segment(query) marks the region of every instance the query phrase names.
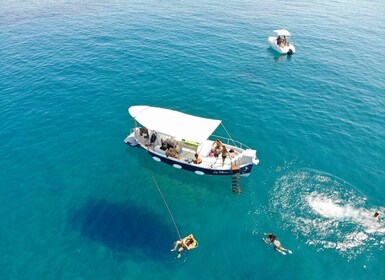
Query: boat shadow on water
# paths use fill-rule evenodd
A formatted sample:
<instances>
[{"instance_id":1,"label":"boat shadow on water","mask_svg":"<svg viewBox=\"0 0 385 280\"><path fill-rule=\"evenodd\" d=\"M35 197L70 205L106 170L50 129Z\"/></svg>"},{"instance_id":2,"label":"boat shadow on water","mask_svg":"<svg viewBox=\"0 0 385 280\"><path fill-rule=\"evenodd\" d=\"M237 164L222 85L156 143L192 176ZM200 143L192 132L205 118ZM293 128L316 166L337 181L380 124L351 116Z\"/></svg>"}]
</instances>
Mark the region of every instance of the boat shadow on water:
<instances>
[{"instance_id":1,"label":"boat shadow on water","mask_svg":"<svg viewBox=\"0 0 385 280\"><path fill-rule=\"evenodd\" d=\"M129 203L121 204L112 203L105 200L90 200L82 207L69 214L69 223L71 228L77 230L83 235L94 242L102 244L118 254L126 253L143 254L146 258L150 258L158 260L164 260L170 257L170 249L172 245L169 239L176 235L172 228L169 224L162 223L162 218L147 208L130 205Z\"/></svg>"},{"instance_id":2,"label":"boat shadow on water","mask_svg":"<svg viewBox=\"0 0 385 280\"><path fill-rule=\"evenodd\" d=\"M269 56L271 56L273 61L277 63L288 61L291 61L292 57L292 55L282 54L280 54L275 51L270 47L267 50L269 54Z\"/></svg>"}]
</instances>

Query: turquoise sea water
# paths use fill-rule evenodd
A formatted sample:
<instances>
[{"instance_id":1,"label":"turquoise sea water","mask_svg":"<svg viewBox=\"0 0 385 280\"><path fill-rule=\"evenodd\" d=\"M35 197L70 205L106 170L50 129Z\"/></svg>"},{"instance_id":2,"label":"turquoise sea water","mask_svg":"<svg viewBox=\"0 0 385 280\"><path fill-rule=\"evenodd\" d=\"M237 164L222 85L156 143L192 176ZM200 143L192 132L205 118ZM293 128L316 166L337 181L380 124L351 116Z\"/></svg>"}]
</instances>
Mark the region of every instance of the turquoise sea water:
<instances>
[{"instance_id":1,"label":"turquoise sea water","mask_svg":"<svg viewBox=\"0 0 385 280\"><path fill-rule=\"evenodd\" d=\"M381 39L385 29L385 3L381 1L277 1L218 1L80 1L16 1L2 0L0 15L0 279L329 279L385 279L385 222L377 222L370 216L376 210L385 214L385 73ZM126 108L142 104L169 108L204 117L221 119L233 138L257 149L260 163L248 178L242 178L242 195L231 194L230 178L202 177L154 162L144 151L126 146L123 140L133 125ZM156 178L183 236L194 232L200 246L179 259L169 251L178 237L172 221L151 177ZM268 46L267 37L276 28L285 28L292 32L297 53L291 57L277 55ZM285 247L293 251L292 255L282 256L261 240L264 232L275 232Z\"/></svg>"}]
</instances>

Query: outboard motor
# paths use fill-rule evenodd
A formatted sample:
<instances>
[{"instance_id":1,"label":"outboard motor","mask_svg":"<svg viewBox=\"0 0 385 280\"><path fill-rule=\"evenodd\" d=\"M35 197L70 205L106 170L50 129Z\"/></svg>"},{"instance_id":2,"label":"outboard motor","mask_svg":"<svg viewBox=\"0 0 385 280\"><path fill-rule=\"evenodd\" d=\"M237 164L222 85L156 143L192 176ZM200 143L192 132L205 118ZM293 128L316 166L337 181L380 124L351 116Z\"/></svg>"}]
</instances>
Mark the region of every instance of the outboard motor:
<instances>
[{"instance_id":1,"label":"outboard motor","mask_svg":"<svg viewBox=\"0 0 385 280\"><path fill-rule=\"evenodd\" d=\"M292 49L288 49L290 50L286 53L289 55L292 55L293 53Z\"/></svg>"}]
</instances>

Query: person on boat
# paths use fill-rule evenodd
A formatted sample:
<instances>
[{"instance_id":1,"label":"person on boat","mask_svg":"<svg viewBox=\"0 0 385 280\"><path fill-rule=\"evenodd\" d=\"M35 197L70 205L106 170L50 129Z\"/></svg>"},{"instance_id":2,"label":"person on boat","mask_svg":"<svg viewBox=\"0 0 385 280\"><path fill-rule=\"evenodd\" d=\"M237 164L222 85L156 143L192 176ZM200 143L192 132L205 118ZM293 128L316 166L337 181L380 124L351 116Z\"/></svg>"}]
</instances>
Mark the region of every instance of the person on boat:
<instances>
[{"instance_id":1,"label":"person on boat","mask_svg":"<svg viewBox=\"0 0 385 280\"><path fill-rule=\"evenodd\" d=\"M142 128L139 128L140 136L143 136L144 138L148 138L148 129L144 127L140 127Z\"/></svg>"},{"instance_id":2,"label":"person on boat","mask_svg":"<svg viewBox=\"0 0 385 280\"><path fill-rule=\"evenodd\" d=\"M180 246L178 250L178 256L176 257L180 258L181 256L181 252L184 250L190 250L195 248L197 244L197 242L194 237L193 234L191 234L186 237L182 239L175 242L175 246L174 247L171 251L174 251Z\"/></svg>"},{"instance_id":3,"label":"person on boat","mask_svg":"<svg viewBox=\"0 0 385 280\"><path fill-rule=\"evenodd\" d=\"M168 157L178 158L178 154L175 148L171 147L167 149L166 154Z\"/></svg>"},{"instance_id":4,"label":"person on boat","mask_svg":"<svg viewBox=\"0 0 385 280\"><path fill-rule=\"evenodd\" d=\"M284 46L288 46L289 44L288 45L288 40L286 36L285 35L282 41L282 42Z\"/></svg>"},{"instance_id":5,"label":"person on boat","mask_svg":"<svg viewBox=\"0 0 385 280\"><path fill-rule=\"evenodd\" d=\"M277 38L277 45L280 46L282 42L282 39L279 35Z\"/></svg>"},{"instance_id":6,"label":"person on boat","mask_svg":"<svg viewBox=\"0 0 385 280\"><path fill-rule=\"evenodd\" d=\"M288 254L293 254L291 253L293 252L283 247L280 242L277 238L277 236L271 233L268 233L266 239L264 239L265 243L269 244L273 244L274 246L274 250L275 250L284 255L286 255L286 252L290 253Z\"/></svg>"},{"instance_id":7,"label":"person on boat","mask_svg":"<svg viewBox=\"0 0 385 280\"><path fill-rule=\"evenodd\" d=\"M230 149L228 155L229 153L230 158L234 158L236 155L236 151L235 151L232 149Z\"/></svg>"},{"instance_id":8,"label":"person on boat","mask_svg":"<svg viewBox=\"0 0 385 280\"><path fill-rule=\"evenodd\" d=\"M161 139L161 145L166 147L167 149L171 148L175 148L176 147L176 143L175 139L169 138L168 138L165 140Z\"/></svg>"},{"instance_id":9,"label":"person on boat","mask_svg":"<svg viewBox=\"0 0 385 280\"><path fill-rule=\"evenodd\" d=\"M164 151L166 151L168 149L166 141L163 140L163 137L161 140L161 144L160 149Z\"/></svg>"},{"instance_id":10,"label":"person on boat","mask_svg":"<svg viewBox=\"0 0 385 280\"><path fill-rule=\"evenodd\" d=\"M199 154L195 153L195 160L194 158L193 163L198 164L200 164L202 161L201 156L200 158Z\"/></svg>"},{"instance_id":11,"label":"person on boat","mask_svg":"<svg viewBox=\"0 0 385 280\"><path fill-rule=\"evenodd\" d=\"M222 157L222 167L223 167L225 160L228 155L230 156L230 155L227 149L223 144L222 147L221 153Z\"/></svg>"},{"instance_id":12,"label":"person on boat","mask_svg":"<svg viewBox=\"0 0 385 280\"><path fill-rule=\"evenodd\" d=\"M218 157L221 152L223 146L222 142L218 139L216 141L215 139L214 146L214 150L213 148L214 156L217 157Z\"/></svg>"}]
</instances>

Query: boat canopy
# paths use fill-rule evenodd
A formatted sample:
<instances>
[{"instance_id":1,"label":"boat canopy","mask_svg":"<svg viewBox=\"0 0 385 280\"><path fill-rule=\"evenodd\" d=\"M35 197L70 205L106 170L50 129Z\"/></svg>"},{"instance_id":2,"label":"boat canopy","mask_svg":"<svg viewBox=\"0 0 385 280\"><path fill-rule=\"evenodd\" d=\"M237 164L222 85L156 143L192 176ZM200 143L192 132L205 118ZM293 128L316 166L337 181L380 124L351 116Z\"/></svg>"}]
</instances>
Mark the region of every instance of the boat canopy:
<instances>
[{"instance_id":1,"label":"boat canopy","mask_svg":"<svg viewBox=\"0 0 385 280\"><path fill-rule=\"evenodd\" d=\"M291 33L288 31L284 29L280 29L278 30L274 30L273 33L274 33L278 36L291 36Z\"/></svg>"},{"instance_id":2,"label":"boat canopy","mask_svg":"<svg viewBox=\"0 0 385 280\"><path fill-rule=\"evenodd\" d=\"M135 120L148 129L153 130L181 139L195 141L200 143L209 138L212 133L214 132L221 122L221 120L218 120L203 118L191 115L168 109L141 105L139 106L133 106L128 109L129 113Z\"/></svg>"}]
</instances>

